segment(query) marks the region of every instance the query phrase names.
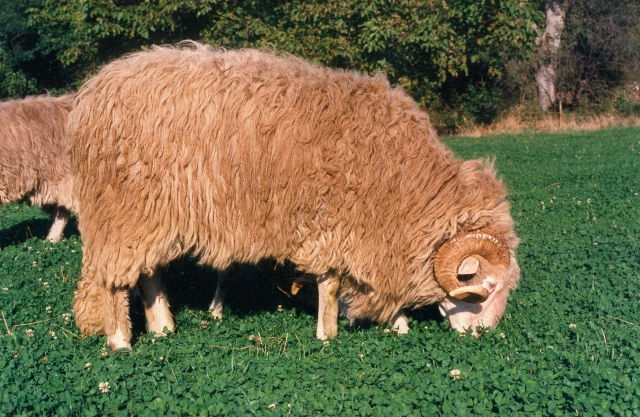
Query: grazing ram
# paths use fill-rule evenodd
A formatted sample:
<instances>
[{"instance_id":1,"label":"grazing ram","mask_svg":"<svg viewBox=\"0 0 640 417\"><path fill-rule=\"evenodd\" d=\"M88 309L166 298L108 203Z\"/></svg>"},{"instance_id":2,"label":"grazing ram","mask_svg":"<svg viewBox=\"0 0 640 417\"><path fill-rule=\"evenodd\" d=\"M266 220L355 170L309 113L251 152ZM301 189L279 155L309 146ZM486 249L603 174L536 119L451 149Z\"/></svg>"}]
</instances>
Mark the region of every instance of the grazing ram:
<instances>
[{"instance_id":1,"label":"grazing ram","mask_svg":"<svg viewBox=\"0 0 640 417\"><path fill-rule=\"evenodd\" d=\"M65 126L73 101L73 95L65 95L60 97L44 96L29 97L21 100L13 100L0 103L0 203L5 204L26 200L31 204L53 209L54 222L46 238L54 243L60 240L69 216L68 210L71 206L71 198L68 178L69 160L65 144Z\"/></svg>"},{"instance_id":2,"label":"grazing ram","mask_svg":"<svg viewBox=\"0 0 640 417\"><path fill-rule=\"evenodd\" d=\"M84 248L82 276L74 302L76 322L83 334L106 334L111 349L131 346L128 289L140 282L151 332L174 328L157 270L187 252L198 256L201 263L222 270L235 263L254 263L265 258L293 261L301 271L317 276L319 292L318 338L334 337L337 333L338 297L351 318L368 318L383 323L394 322L403 309L438 303L453 327L462 331L479 325L495 327L504 310L509 291L517 286L520 271L514 255L518 244L503 183L497 178L491 163L459 160L438 140L426 114L400 89L391 88L385 78L320 67L290 56L281 57L253 50L223 51L192 42L177 48L157 47L109 63L80 89L68 125L72 178Z\"/></svg>"}]
</instances>

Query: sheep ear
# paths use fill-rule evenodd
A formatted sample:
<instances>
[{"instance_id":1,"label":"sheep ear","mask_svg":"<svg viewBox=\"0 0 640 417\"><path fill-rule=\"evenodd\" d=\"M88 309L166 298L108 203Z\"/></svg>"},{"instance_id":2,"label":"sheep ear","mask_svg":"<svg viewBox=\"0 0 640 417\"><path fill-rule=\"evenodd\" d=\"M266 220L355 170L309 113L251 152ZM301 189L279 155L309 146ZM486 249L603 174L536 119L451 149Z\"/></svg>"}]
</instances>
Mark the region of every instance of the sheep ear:
<instances>
[{"instance_id":1,"label":"sheep ear","mask_svg":"<svg viewBox=\"0 0 640 417\"><path fill-rule=\"evenodd\" d=\"M291 292L292 295L296 295L304 285L304 284L301 283L297 281L295 281L292 283Z\"/></svg>"},{"instance_id":2,"label":"sheep ear","mask_svg":"<svg viewBox=\"0 0 640 417\"><path fill-rule=\"evenodd\" d=\"M469 256L462 261L458 269L457 274L460 275L471 275L475 274L478 270L479 266L479 260L473 256Z\"/></svg>"}]
</instances>

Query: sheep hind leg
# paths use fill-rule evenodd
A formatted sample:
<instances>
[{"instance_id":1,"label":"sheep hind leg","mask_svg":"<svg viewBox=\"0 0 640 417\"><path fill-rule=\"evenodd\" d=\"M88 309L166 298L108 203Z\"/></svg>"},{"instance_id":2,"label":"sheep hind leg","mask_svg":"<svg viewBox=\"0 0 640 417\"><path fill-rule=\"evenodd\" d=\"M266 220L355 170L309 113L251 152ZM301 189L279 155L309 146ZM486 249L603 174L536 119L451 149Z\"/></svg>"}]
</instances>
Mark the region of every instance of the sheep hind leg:
<instances>
[{"instance_id":1,"label":"sheep hind leg","mask_svg":"<svg viewBox=\"0 0 640 417\"><path fill-rule=\"evenodd\" d=\"M78 288L75 294L73 304L73 310L76 324L83 335L101 334L105 334L104 306L106 297L105 296L106 291L103 284L97 279L91 268L83 267L83 275L82 279L78 284Z\"/></svg>"},{"instance_id":2,"label":"sheep hind leg","mask_svg":"<svg viewBox=\"0 0 640 417\"><path fill-rule=\"evenodd\" d=\"M336 296L339 289L339 277L333 273L326 273L318 277L318 289L319 297L317 330L316 333L317 338L323 340L336 337L338 332L338 327L339 305Z\"/></svg>"},{"instance_id":3,"label":"sheep hind leg","mask_svg":"<svg viewBox=\"0 0 640 417\"><path fill-rule=\"evenodd\" d=\"M165 327L169 331L173 331L175 327L174 321L169 309L169 305L164 286L161 281L161 274L157 271L148 276L142 275L139 280L138 284L142 294L142 298L148 325L148 331L156 333L156 335L166 335L164 331Z\"/></svg>"},{"instance_id":4,"label":"sheep hind leg","mask_svg":"<svg viewBox=\"0 0 640 417\"><path fill-rule=\"evenodd\" d=\"M224 304L224 298L232 279L236 267L230 267L226 269L218 272L218 280L215 294L213 299L209 307L212 317L216 319L222 319L223 310Z\"/></svg>"},{"instance_id":5,"label":"sheep hind leg","mask_svg":"<svg viewBox=\"0 0 640 417\"><path fill-rule=\"evenodd\" d=\"M52 243L56 243L61 240L63 233L65 227L68 221L70 214L68 210L61 206L57 206L55 213L53 216L53 224L48 234L46 239L52 242Z\"/></svg>"},{"instance_id":6,"label":"sheep hind leg","mask_svg":"<svg viewBox=\"0 0 640 417\"><path fill-rule=\"evenodd\" d=\"M113 287L107 290L103 300L104 328L107 338L107 344L110 350L123 349L131 349L130 341L132 336L129 314L129 294L126 288Z\"/></svg>"}]
</instances>

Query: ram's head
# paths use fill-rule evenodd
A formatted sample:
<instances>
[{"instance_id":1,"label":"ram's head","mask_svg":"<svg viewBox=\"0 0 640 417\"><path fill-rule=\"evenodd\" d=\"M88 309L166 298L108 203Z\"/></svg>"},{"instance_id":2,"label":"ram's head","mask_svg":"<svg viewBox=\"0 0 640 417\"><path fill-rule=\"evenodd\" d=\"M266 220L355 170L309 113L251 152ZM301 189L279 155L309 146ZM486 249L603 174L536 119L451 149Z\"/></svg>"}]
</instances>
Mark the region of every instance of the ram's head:
<instances>
[{"instance_id":1,"label":"ram's head","mask_svg":"<svg viewBox=\"0 0 640 417\"><path fill-rule=\"evenodd\" d=\"M478 231L470 233L461 233L443 244L438 250L434 262L434 273L437 281L447 295L439 304L440 311L454 329L463 332L470 328L477 337L476 326L495 328L503 315L510 290L516 286L520 271L512 252L503 240L492 234Z\"/></svg>"}]
</instances>

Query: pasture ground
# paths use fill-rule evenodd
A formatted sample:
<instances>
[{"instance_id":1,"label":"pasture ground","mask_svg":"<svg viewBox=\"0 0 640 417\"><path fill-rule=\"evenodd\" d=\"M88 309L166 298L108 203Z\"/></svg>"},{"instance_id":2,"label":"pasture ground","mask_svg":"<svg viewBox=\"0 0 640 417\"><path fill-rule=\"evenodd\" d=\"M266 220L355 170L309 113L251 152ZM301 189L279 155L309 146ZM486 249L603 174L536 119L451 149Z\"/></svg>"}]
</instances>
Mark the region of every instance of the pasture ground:
<instances>
[{"instance_id":1,"label":"pasture ground","mask_svg":"<svg viewBox=\"0 0 640 417\"><path fill-rule=\"evenodd\" d=\"M411 333L400 337L377 325L349 329L347 319L341 319L339 337L327 343L315 340L315 315L308 297L290 298L278 289L278 281L262 277L291 273L286 267L266 263L243 270L231 288L223 321L212 321L206 310L215 288L215 274L188 258L171 265L164 277L178 326L175 333L161 339L145 333L140 301L133 299L134 345L132 354L105 354L103 337L79 338L71 313L72 296L80 273L82 245L73 221L65 239L55 246L43 241L51 222L42 210L21 205L3 206L0 223L0 415L334 415L386 416L467 415L640 415L640 128L627 128L567 134L527 134L445 140L461 158L495 157L498 170L509 185L513 216L522 242L517 256L523 273L519 288L513 292L504 318L497 329L478 338L460 337L439 319L433 307L411 312Z\"/></svg>"}]
</instances>

